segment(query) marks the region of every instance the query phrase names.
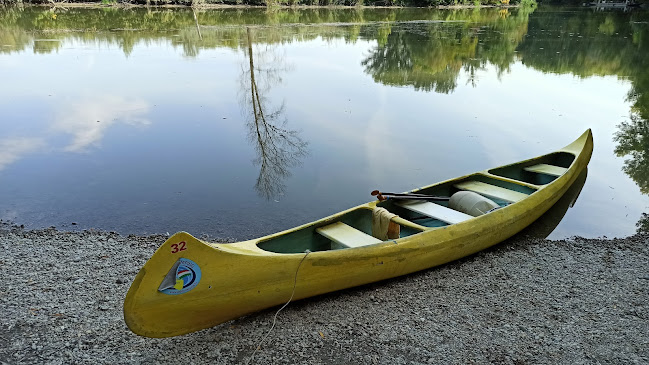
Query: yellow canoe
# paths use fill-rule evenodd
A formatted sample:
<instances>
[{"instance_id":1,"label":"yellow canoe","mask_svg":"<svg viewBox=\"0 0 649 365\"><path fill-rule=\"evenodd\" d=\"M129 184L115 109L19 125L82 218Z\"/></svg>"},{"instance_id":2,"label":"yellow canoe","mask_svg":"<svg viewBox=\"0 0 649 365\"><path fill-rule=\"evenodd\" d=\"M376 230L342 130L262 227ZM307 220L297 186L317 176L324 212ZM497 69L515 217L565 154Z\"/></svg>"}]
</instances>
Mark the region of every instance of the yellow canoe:
<instances>
[{"instance_id":1,"label":"yellow canoe","mask_svg":"<svg viewBox=\"0 0 649 365\"><path fill-rule=\"evenodd\" d=\"M308 224L258 239L228 244L215 244L202 241L184 232L173 235L157 250L137 275L125 299L124 318L129 328L137 334L150 337L170 337L208 328L243 315L288 302L292 295L295 300L395 277L446 263L475 253L509 238L533 222L557 202L587 166L592 153L593 143L591 131L587 131L568 146L550 154L446 181L418 189L412 193L439 196L449 196L458 191L474 191L498 204L499 208L477 216L468 216L449 208L446 202L405 201L396 199L370 202ZM400 233L397 239L380 240L371 236L373 211L378 205L397 215L390 221L399 225Z\"/></svg>"}]
</instances>

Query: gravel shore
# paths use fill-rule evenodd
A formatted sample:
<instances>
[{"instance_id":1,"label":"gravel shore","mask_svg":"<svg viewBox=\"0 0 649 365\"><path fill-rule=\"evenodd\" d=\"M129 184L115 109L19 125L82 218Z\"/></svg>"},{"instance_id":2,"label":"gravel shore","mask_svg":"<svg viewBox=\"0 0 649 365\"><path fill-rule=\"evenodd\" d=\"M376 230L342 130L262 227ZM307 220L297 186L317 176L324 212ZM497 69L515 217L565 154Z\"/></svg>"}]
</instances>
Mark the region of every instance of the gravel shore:
<instances>
[{"instance_id":1,"label":"gravel shore","mask_svg":"<svg viewBox=\"0 0 649 365\"><path fill-rule=\"evenodd\" d=\"M446 364L454 363L543 364L645 364L649 363L649 235L636 235L625 239L598 240L578 238L558 241L516 237L485 251L451 264L395 279L292 303L279 314L276 327L251 363L262 364ZM0 290L3 314L0 320L0 364L116 364L130 363L201 364L247 363L257 344L270 328L277 307L251 315L197 333L166 339L142 338L130 332L122 319L122 303L131 282L140 268L166 237L162 236L138 237L102 232L60 232L53 229L27 231L12 225L0 224L0 265L6 281Z\"/></svg>"}]
</instances>

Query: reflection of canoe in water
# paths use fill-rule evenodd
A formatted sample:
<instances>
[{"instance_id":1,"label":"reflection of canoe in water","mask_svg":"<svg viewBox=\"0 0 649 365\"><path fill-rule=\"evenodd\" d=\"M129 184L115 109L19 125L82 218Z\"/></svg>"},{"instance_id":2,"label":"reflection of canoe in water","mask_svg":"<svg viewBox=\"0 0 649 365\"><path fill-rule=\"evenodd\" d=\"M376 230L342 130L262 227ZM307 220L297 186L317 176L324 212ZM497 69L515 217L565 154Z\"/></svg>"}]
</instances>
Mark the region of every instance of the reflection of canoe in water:
<instances>
[{"instance_id":1,"label":"reflection of canoe in water","mask_svg":"<svg viewBox=\"0 0 649 365\"><path fill-rule=\"evenodd\" d=\"M213 244L201 241L184 232L173 235L154 254L137 275L125 299L124 310L125 321L131 330L138 334L153 337L165 337L183 334L210 327L252 312L284 303L290 298L299 299L403 275L445 263L474 253L498 243L522 230L554 205L577 179L589 162L593 146L592 135L589 129L572 144L556 152L536 158L442 182L419 189L415 193L447 197L461 191L473 191L487 197L500 207L481 215L473 216L449 208L450 202L406 201L393 198L380 202L371 202L296 228L254 240L229 244ZM400 227L399 238L380 240L371 236L373 211L378 206L398 215L390 221Z\"/></svg>"},{"instance_id":2,"label":"reflection of canoe in water","mask_svg":"<svg viewBox=\"0 0 649 365\"><path fill-rule=\"evenodd\" d=\"M573 207L577 200L586 181L589 169L585 168L579 175L575 181L558 201L539 218L520 232L513 238L521 237L538 238L546 238L551 235L562 220L569 208Z\"/></svg>"}]
</instances>

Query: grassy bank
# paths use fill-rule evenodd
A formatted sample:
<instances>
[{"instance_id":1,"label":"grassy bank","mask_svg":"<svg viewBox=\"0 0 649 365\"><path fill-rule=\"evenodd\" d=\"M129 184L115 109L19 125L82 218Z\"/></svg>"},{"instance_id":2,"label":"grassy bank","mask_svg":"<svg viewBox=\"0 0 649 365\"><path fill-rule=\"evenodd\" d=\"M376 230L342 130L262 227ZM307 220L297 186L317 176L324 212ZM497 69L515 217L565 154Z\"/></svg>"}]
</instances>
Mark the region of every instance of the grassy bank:
<instances>
[{"instance_id":1,"label":"grassy bank","mask_svg":"<svg viewBox=\"0 0 649 365\"><path fill-rule=\"evenodd\" d=\"M449 6L502 6L535 5L536 0L89 0L76 1L72 0L67 1L51 0L0 0L0 4L62 5L139 5L162 6L172 5L183 6L265 6L269 7L278 6L348 6L397 7L426 7Z\"/></svg>"}]
</instances>

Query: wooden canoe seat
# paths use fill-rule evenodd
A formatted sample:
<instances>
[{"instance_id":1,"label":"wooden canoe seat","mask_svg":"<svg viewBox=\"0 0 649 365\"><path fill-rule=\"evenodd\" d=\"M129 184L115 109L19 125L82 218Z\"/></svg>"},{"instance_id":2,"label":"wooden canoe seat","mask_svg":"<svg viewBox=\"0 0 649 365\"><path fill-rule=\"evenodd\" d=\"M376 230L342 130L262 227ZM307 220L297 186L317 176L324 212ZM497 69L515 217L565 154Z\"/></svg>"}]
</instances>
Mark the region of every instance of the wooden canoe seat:
<instances>
[{"instance_id":1,"label":"wooden canoe seat","mask_svg":"<svg viewBox=\"0 0 649 365\"><path fill-rule=\"evenodd\" d=\"M329 225L317 228L316 232L346 248L353 248L384 242L376 238L341 222L337 222Z\"/></svg>"},{"instance_id":2,"label":"wooden canoe seat","mask_svg":"<svg viewBox=\"0 0 649 365\"><path fill-rule=\"evenodd\" d=\"M536 165L530 166L524 168L524 170L531 172L554 176L558 177L564 174L567 170L567 168L552 165L544 164L540 164Z\"/></svg>"},{"instance_id":3,"label":"wooden canoe seat","mask_svg":"<svg viewBox=\"0 0 649 365\"><path fill-rule=\"evenodd\" d=\"M399 206L424 215L444 222L450 224L460 223L473 217L464 213L427 201L404 201L396 203Z\"/></svg>"},{"instance_id":4,"label":"wooden canoe seat","mask_svg":"<svg viewBox=\"0 0 649 365\"><path fill-rule=\"evenodd\" d=\"M477 181L466 181L453 185L457 188L463 190L472 191L485 196L510 202L512 203L517 202L527 197L528 195L523 193L493 185Z\"/></svg>"}]
</instances>

